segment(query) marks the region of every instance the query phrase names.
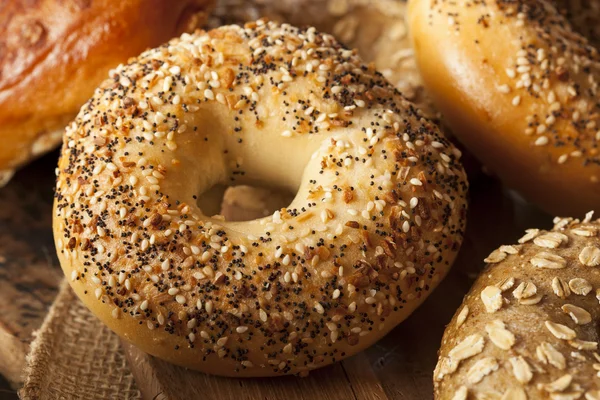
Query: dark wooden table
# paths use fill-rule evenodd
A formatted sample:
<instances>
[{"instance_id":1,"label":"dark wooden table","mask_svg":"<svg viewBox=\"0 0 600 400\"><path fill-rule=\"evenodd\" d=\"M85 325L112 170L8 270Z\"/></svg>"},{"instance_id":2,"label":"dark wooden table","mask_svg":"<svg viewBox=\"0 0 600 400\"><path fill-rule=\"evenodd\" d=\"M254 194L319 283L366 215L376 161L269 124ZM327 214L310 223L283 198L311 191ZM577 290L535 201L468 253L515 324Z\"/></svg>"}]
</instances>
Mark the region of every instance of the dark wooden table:
<instances>
[{"instance_id":1,"label":"dark wooden table","mask_svg":"<svg viewBox=\"0 0 600 400\"><path fill-rule=\"evenodd\" d=\"M0 375L6 375L0 379L0 399L17 399L16 392L8 381L18 381L20 372L25 362L25 356L32 338L32 332L40 326L57 292L62 275L56 258L51 229L51 210L53 197L54 169L58 154L52 153L35 162L17 173L13 180L5 187L0 189Z\"/></svg>"}]
</instances>

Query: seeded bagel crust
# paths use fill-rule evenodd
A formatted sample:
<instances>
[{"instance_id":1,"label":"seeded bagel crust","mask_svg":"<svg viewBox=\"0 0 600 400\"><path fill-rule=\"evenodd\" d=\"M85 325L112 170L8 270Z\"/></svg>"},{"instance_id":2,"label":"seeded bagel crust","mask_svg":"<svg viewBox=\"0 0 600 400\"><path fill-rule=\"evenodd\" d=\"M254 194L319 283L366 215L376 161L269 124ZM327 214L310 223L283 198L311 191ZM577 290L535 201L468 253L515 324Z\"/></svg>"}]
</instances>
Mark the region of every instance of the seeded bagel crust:
<instances>
[{"instance_id":1,"label":"seeded bagel crust","mask_svg":"<svg viewBox=\"0 0 600 400\"><path fill-rule=\"evenodd\" d=\"M356 49L363 61L368 64L372 63L377 70L401 92L403 96L416 105L424 115L438 124L444 134L457 144L442 115L434 105L431 97L425 89L418 69L406 18L408 11L407 0L218 0L207 24L210 28L228 24L240 24L263 17L297 26L313 26L319 31L333 35L340 43L351 49ZM481 165L471 154L463 152L462 162L472 184L482 174ZM573 14L579 16L584 14L585 4L579 12L572 4Z\"/></svg>"},{"instance_id":2,"label":"seeded bagel crust","mask_svg":"<svg viewBox=\"0 0 600 400\"><path fill-rule=\"evenodd\" d=\"M114 71L67 129L58 170L54 224L55 239L60 263L79 298L110 328L145 351L172 362L216 375L264 376L305 372L351 355L375 342L412 312L446 274L461 243L465 222L467 184L457 149L374 69L363 64L353 51L341 47L332 36L305 29L259 21L242 28L234 25L182 37L145 53ZM286 188L298 193L290 206L258 221L230 222L203 214L195 200L215 184L259 184Z\"/></svg>"},{"instance_id":3,"label":"seeded bagel crust","mask_svg":"<svg viewBox=\"0 0 600 400\"><path fill-rule=\"evenodd\" d=\"M529 400L538 399L600 399L600 355L598 351L600 307L600 240L599 236L600 220L591 221L592 212L582 221L570 218L556 218L554 228L550 231L529 228L517 244L501 246L486 258L487 266L475 283L445 331L434 376L435 398L456 400L477 399Z\"/></svg>"},{"instance_id":4,"label":"seeded bagel crust","mask_svg":"<svg viewBox=\"0 0 600 400\"><path fill-rule=\"evenodd\" d=\"M319 31L331 34L344 45L351 49L357 49L359 55L366 63L373 62L376 69L382 73L384 77L398 88L407 99L414 103L430 118L439 117L423 87L410 41L406 19L407 9L407 0L218 0L208 23L209 27L216 27L226 24L237 24L263 17L297 26L313 26Z\"/></svg>"},{"instance_id":5,"label":"seeded bagel crust","mask_svg":"<svg viewBox=\"0 0 600 400\"><path fill-rule=\"evenodd\" d=\"M554 215L581 215L600 204L600 156L598 149L600 138L598 87L600 80L600 56L596 46L599 42L600 1L496 0L415 0L409 3L409 23L417 61L425 86L450 127L466 148L505 183L523 194L526 198Z\"/></svg>"}]
</instances>

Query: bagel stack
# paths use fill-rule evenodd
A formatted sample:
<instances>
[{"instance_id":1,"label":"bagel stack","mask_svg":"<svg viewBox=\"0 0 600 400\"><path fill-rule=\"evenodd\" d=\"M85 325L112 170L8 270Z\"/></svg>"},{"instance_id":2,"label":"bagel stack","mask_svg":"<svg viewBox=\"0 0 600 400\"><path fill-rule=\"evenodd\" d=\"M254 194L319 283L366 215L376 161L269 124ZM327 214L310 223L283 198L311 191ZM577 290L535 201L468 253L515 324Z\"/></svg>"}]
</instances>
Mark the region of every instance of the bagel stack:
<instances>
[{"instance_id":1,"label":"bagel stack","mask_svg":"<svg viewBox=\"0 0 600 400\"><path fill-rule=\"evenodd\" d=\"M104 78L109 70L149 47L156 46L183 32L191 32L203 23L211 6L212 0L186 0L173 2L162 0L124 0L116 2L108 0L41 0L36 2L4 1L0 7L0 142L0 186L7 182L18 167L55 147L60 143L65 126L75 117L82 104L92 95L95 88Z\"/></svg>"},{"instance_id":2,"label":"bagel stack","mask_svg":"<svg viewBox=\"0 0 600 400\"><path fill-rule=\"evenodd\" d=\"M457 149L379 74L327 34L261 20L241 26L228 26L175 39L136 58L114 70L67 129L58 168L53 228L59 261L76 295L112 330L145 351L176 364L219 375L254 376L301 374L347 357L374 343L410 314L444 278L460 246L465 226L467 182ZM237 223L206 215L196 201L217 184L251 184L281 187L298 193L291 204L262 219Z\"/></svg>"}]
</instances>

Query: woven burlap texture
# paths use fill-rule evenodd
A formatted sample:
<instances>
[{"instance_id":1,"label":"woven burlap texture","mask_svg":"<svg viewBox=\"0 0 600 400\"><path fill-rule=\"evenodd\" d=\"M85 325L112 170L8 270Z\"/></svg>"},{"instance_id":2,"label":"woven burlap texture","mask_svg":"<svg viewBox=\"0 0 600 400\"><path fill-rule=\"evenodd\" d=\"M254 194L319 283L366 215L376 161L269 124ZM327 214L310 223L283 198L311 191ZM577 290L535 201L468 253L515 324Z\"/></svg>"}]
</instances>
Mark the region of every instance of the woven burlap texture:
<instances>
[{"instance_id":1,"label":"woven burlap texture","mask_svg":"<svg viewBox=\"0 0 600 400\"><path fill-rule=\"evenodd\" d=\"M118 337L100 322L77 298L66 282L63 282L59 293L35 339L32 343L25 372L25 383L19 394L22 399L30 400L81 399L141 399L141 394L137 388L128 366Z\"/></svg>"}]
</instances>

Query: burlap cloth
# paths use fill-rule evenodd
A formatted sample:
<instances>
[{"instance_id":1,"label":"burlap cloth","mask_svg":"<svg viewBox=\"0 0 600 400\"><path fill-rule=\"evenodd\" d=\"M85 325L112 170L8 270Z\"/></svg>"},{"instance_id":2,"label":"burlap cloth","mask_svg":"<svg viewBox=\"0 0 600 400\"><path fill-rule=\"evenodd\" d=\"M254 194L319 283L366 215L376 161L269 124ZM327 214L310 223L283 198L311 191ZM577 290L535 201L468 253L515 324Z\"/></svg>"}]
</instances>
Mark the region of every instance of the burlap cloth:
<instances>
[{"instance_id":1,"label":"burlap cloth","mask_svg":"<svg viewBox=\"0 0 600 400\"><path fill-rule=\"evenodd\" d=\"M118 337L100 322L76 297L66 282L62 282L60 291L43 324L32 343L25 371L25 383L19 394L22 399L48 400L61 399L142 399L128 366Z\"/></svg>"}]
</instances>

